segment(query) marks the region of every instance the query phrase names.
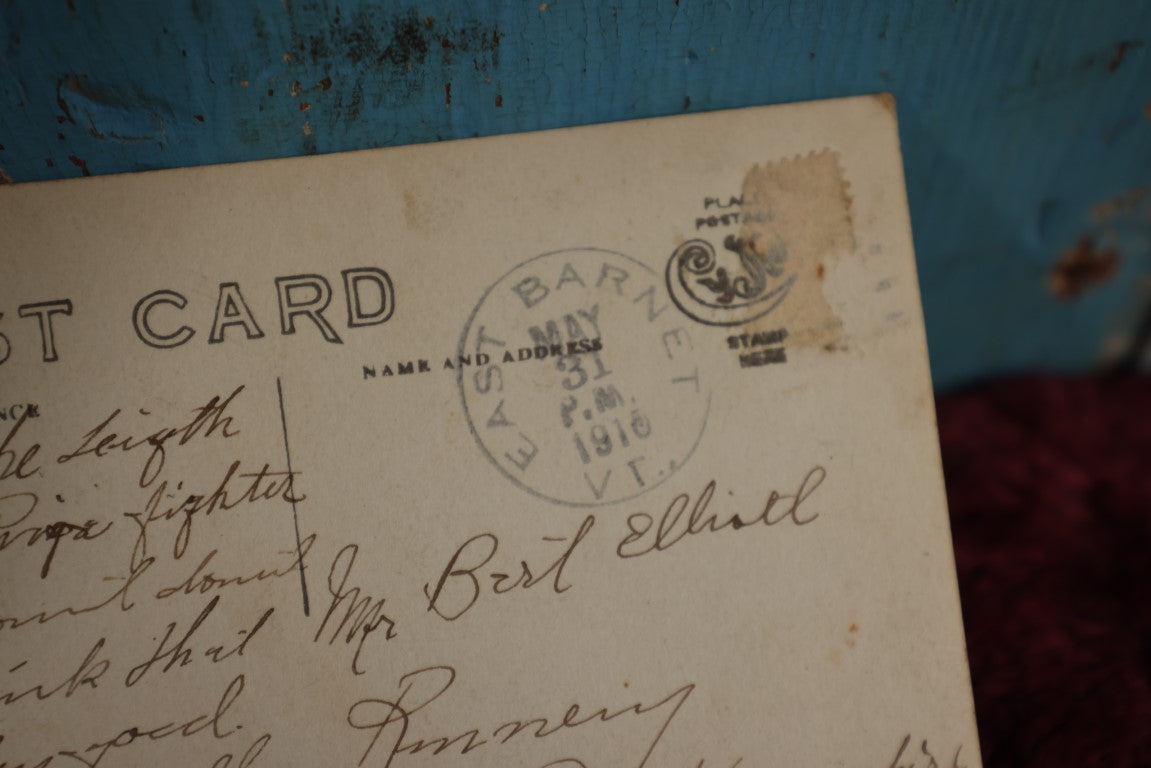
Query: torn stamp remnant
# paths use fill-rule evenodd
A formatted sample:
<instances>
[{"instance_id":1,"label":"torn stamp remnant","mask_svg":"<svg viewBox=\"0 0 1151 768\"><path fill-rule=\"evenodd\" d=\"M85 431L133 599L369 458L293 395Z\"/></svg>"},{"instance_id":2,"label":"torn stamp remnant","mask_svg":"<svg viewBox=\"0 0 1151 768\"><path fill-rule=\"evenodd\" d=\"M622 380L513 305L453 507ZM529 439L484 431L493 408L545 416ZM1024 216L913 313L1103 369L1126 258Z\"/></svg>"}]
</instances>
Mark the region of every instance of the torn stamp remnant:
<instances>
[{"instance_id":1,"label":"torn stamp remnant","mask_svg":"<svg viewBox=\"0 0 1151 768\"><path fill-rule=\"evenodd\" d=\"M842 325L825 298L822 284L835 259L856 249L851 214L851 199L835 153L827 150L787 160L752 167L743 178L738 234L729 233L716 242L700 238L685 241L673 252L666 269L667 290L680 310L702 324L717 326L743 326L750 332L768 326L786 329L792 346L833 344L841 336Z\"/></svg>"}]
</instances>

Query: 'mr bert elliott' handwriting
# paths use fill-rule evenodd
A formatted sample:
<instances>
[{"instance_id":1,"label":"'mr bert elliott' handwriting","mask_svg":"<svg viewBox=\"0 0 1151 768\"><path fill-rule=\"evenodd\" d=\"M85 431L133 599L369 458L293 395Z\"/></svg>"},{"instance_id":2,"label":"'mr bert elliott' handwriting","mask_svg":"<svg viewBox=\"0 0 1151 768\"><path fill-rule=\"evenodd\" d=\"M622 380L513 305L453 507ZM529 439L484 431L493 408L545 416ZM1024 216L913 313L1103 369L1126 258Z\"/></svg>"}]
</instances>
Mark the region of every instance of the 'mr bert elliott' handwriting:
<instances>
[{"instance_id":1,"label":"'mr bert elliott' handwriting","mask_svg":"<svg viewBox=\"0 0 1151 768\"><path fill-rule=\"evenodd\" d=\"M784 495L773 489L760 512L752 518L744 518L737 511L722 519L718 512L707 513L717 486L714 480L708 483L688 512L691 499L687 493L677 495L656 523L652 516L646 513L633 513L627 519L628 533L620 542L616 550L619 557L630 558L667 550L692 535L717 532L727 528L737 531L758 525L773 526L789 520L796 526L803 526L813 522L819 513L801 514L799 509L823 482L827 475L826 469L818 465L809 470L794 493Z\"/></svg>"},{"instance_id":2,"label":"'mr bert elliott' handwriting","mask_svg":"<svg viewBox=\"0 0 1151 768\"><path fill-rule=\"evenodd\" d=\"M359 663L364 643L371 634L382 628L384 641L396 638L395 622L383 611L386 598L374 599L368 594L361 595L361 587L347 585L359 549L358 545L350 544L340 550L334 559L328 577L328 588L331 601L322 621L313 638L318 643L328 630L328 645L332 645L338 637L347 645L356 642L356 647L351 664L352 672L357 675L365 674ZM341 608L344 612L341 617L338 613Z\"/></svg>"},{"instance_id":3,"label":"'mr bert elliott' handwriting","mask_svg":"<svg viewBox=\"0 0 1151 768\"><path fill-rule=\"evenodd\" d=\"M428 601L428 609L447 621L455 621L475 605L483 591L478 573L493 559L499 547L499 538L490 533L484 533L472 537L457 549L442 572L434 588L425 583L424 593ZM533 571L525 560L519 560L518 573L495 571L486 574L492 581L491 590L495 595L505 594L517 588L529 589L551 578L551 588L557 595L565 592L572 586L563 581L563 572L577 546L583 541L595 524L594 516L588 515L559 557L544 569ZM567 537L544 537L545 542L567 542Z\"/></svg>"}]
</instances>

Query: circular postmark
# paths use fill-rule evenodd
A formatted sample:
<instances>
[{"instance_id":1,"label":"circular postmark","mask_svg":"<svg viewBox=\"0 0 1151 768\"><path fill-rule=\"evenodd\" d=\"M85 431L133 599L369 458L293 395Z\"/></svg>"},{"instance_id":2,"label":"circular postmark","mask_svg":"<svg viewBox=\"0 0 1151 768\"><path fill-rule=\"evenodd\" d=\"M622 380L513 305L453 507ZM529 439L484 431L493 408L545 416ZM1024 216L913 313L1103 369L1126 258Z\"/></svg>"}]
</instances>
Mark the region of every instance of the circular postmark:
<instances>
[{"instance_id":1,"label":"circular postmark","mask_svg":"<svg viewBox=\"0 0 1151 768\"><path fill-rule=\"evenodd\" d=\"M509 480L532 495L559 504L582 507L610 504L635 497L661 484L689 459L703 435L711 400L705 371L696 363L690 333L663 293L660 276L639 261L605 249L581 248L545 253L515 267L487 289L470 316L460 340L457 380L469 429L487 458Z\"/></svg>"}]
</instances>

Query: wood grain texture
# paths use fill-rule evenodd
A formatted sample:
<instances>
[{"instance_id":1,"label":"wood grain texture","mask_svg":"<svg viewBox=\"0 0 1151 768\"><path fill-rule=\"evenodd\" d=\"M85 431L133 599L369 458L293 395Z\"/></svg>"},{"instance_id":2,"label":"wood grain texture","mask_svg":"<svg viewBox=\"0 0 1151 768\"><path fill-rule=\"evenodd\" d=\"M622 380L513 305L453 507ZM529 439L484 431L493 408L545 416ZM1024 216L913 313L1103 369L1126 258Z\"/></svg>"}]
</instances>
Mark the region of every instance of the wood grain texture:
<instances>
[{"instance_id":1,"label":"wood grain texture","mask_svg":"<svg viewBox=\"0 0 1151 768\"><path fill-rule=\"evenodd\" d=\"M506 3L447 0L409 5L348 0L148 3L125 0L6 0L0 4L0 184L349 150L888 90L896 96L936 384L944 387L1014 369L1083 369L1124 354L1147 306L1151 256L1151 4L1137 0L1018 2L955 0L868 2L554 2Z\"/></svg>"}]
</instances>

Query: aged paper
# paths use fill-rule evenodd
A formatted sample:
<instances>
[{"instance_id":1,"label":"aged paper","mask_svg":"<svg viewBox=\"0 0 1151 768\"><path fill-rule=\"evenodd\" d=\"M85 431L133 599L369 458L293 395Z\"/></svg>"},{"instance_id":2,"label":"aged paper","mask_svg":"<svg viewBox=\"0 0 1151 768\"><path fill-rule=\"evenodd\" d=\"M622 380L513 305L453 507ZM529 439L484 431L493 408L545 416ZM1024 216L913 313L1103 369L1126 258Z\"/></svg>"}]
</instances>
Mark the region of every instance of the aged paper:
<instances>
[{"instance_id":1,"label":"aged paper","mask_svg":"<svg viewBox=\"0 0 1151 768\"><path fill-rule=\"evenodd\" d=\"M0 767L21 766L490 766L974 768L980 763L934 421L933 404L895 122L889 98L867 97L342 155L0 188Z\"/></svg>"}]
</instances>

